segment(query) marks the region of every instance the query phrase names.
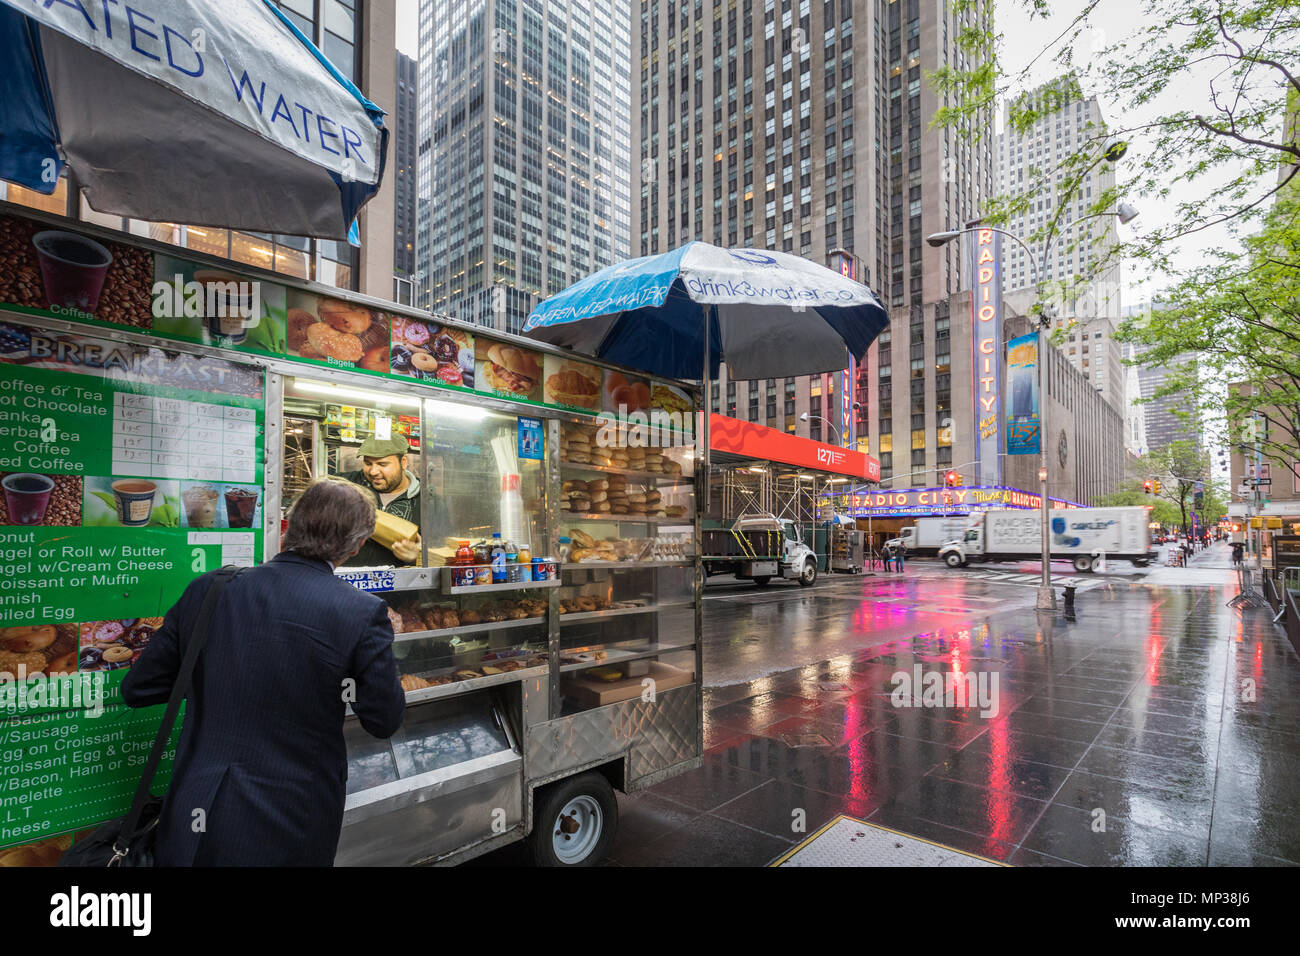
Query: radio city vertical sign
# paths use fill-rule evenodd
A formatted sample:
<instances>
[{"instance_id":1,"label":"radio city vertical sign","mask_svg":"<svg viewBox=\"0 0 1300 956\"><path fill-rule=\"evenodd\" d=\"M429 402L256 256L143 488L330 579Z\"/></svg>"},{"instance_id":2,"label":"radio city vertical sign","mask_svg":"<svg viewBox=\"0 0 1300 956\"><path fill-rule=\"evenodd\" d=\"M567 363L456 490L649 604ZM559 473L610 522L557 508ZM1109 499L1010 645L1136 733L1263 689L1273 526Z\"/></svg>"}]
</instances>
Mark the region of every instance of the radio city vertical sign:
<instances>
[{"instance_id":1,"label":"radio city vertical sign","mask_svg":"<svg viewBox=\"0 0 1300 956\"><path fill-rule=\"evenodd\" d=\"M855 392L854 383L856 376L856 362L851 354L848 360L850 366L841 373L841 394L840 398L841 412L841 426L839 430L840 443L844 448L853 447L853 424L852 405Z\"/></svg>"},{"instance_id":2,"label":"radio city vertical sign","mask_svg":"<svg viewBox=\"0 0 1300 956\"><path fill-rule=\"evenodd\" d=\"M1001 317L1000 234L993 229L979 228L973 234L975 240L972 245L974 291L972 301L974 414L976 473L981 484L1001 484L1001 460L999 452L1000 414L1000 372L1002 360Z\"/></svg>"}]
</instances>

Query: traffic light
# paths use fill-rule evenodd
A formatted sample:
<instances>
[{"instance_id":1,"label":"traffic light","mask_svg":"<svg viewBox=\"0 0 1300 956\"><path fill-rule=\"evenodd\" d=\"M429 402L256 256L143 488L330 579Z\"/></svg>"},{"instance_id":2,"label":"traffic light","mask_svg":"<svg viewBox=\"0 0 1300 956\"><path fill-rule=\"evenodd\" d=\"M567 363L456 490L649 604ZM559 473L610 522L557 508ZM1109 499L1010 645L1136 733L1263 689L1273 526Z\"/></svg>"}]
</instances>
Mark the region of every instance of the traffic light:
<instances>
[{"instance_id":1,"label":"traffic light","mask_svg":"<svg viewBox=\"0 0 1300 956\"><path fill-rule=\"evenodd\" d=\"M1157 495L1161 493L1162 487L1161 482L1157 480L1153 482L1153 492Z\"/></svg>"},{"instance_id":2,"label":"traffic light","mask_svg":"<svg viewBox=\"0 0 1300 956\"><path fill-rule=\"evenodd\" d=\"M1143 489L1145 494L1151 494L1153 487L1153 483L1150 479L1143 482Z\"/></svg>"},{"instance_id":3,"label":"traffic light","mask_svg":"<svg viewBox=\"0 0 1300 956\"><path fill-rule=\"evenodd\" d=\"M947 471L945 478L945 487L956 487L960 485L961 477L956 471Z\"/></svg>"}]
</instances>

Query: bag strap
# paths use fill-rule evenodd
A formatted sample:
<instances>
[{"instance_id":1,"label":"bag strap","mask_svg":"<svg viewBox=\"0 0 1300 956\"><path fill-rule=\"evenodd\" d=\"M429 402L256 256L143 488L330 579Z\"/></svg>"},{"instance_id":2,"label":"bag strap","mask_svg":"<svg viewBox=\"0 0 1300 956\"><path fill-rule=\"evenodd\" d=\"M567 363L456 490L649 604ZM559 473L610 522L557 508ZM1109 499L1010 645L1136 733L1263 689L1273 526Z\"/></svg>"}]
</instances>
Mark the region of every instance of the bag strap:
<instances>
[{"instance_id":1,"label":"bag strap","mask_svg":"<svg viewBox=\"0 0 1300 956\"><path fill-rule=\"evenodd\" d=\"M227 584L243 569L235 566L226 566L218 570L206 593L187 643L184 655L168 701L167 707L142 774L129 812L125 819L114 848L121 856L129 851L129 846L119 847L118 842L128 842L134 838L145 806L151 798L150 788L177 717L182 702L189 690L192 676L199 654L206 642L208 626L222 592Z\"/></svg>"}]
</instances>

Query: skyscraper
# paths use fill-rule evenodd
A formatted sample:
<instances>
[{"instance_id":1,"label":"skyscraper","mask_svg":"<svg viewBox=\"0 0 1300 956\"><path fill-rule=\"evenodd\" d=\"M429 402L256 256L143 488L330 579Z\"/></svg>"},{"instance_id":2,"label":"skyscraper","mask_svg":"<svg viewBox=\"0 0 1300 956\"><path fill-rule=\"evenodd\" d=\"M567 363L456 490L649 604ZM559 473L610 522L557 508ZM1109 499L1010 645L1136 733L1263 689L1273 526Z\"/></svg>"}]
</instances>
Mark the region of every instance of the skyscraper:
<instances>
[{"instance_id":1,"label":"skyscraper","mask_svg":"<svg viewBox=\"0 0 1300 956\"><path fill-rule=\"evenodd\" d=\"M972 219L993 184L992 113L974 124L989 131L981 140L966 140L955 130L930 128L931 117L944 104L922 75L943 65L973 66L955 41L963 25L992 18L991 2L957 15L939 5L911 0L640 0L640 30L634 37L640 84L640 117L632 139L640 178L633 205L633 235L638 254L661 253L696 238L720 245L776 249L854 272L892 309L893 325L871 349L852 387L850 429L859 447L881 458L883 475L890 476L895 440L930 474L952 461L952 375L947 298L963 286L960 246L926 247L923 237ZM724 373L710 396L714 410L814 438L844 443L844 374L741 382L728 381ZM905 336L909 347L891 351L891 338Z\"/></svg>"},{"instance_id":2,"label":"skyscraper","mask_svg":"<svg viewBox=\"0 0 1300 956\"><path fill-rule=\"evenodd\" d=\"M1029 208L1012 217L1004 228L1027 241L1033 261L1017 242L1003 244L1004 287L1010 301L1026 311L1037 299L1036 278L1048 289L1068 289L1055 295L1058 309L1056 325L1067 330L1062 352L1121 414L1126 407L1126 379L1120 346L1114 339L1115 326L1121 314L1120 266L1110 258L1119 241L1114 215L1087 216L1087 208L1115 187L1114 165L1101 160L1080 175L1061 165L1068 156L1084 150L1095 156L1107 145L1107 127L1096 98L1084 96L1075 77L1070 73L1029 93L1032 100L1050 99L1045 115L1023 134L1011 129L1009 104L1004 107L1003 132L998 139L1000 194L1013 197L1028 192ZM1049 242L1028 240L1059 212L1058 234ZM1068 188L1076 198L1062 210Z\"/></svg>"},{"instance_id":3,"label":"skyscraper","mask_svg":"<svg viewBox=\"0 0 1300 956\"><path fill-rule=\"evenodd\" d=\"M420 0L420 101L418 265L424 273L417 300L435 311L509 331L518 331L538 300L630 254L630 14L626 0Z\"/></svg>"},{"instance_id":4,"label":"skyscraper","mask_svg":"<svg viewBox=\"0 0 1300 956\"><path fill-rule=\"evenodd\" d=\"M393 116L393 160L390 171L394 192L395 223L394 234L394 276L409 281L416 271L416 199L417 193L416 172L418 121L418 61L399 53L396 56L396 104Z\"/></svg>"}]
</instances>

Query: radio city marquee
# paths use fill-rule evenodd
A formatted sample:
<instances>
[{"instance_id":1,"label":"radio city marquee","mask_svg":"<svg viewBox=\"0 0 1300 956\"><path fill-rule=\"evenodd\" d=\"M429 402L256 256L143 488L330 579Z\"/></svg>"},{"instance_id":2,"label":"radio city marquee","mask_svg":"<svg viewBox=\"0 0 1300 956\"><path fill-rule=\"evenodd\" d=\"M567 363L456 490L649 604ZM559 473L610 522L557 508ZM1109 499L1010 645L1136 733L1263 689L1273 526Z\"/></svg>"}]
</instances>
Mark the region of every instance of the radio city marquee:
<instances>
[{"instance_id":1,"label":"radio city marquee","mask_svg":"<svg viewBox=\"0 0 1300 956\"><path fill-rule=\"evenodd\" d=\"M972 317L974 356L975 459L977 476L979 480L997 482L1001 479L999 429L1000 416L1001 320L1000 254L1001 237L995 230L981 228L976 231L973 247L973 269L974 293L972 297Z\"/></svg>"},{"instance_id":2,"label":"radio city marquee","mask_svg":"<svg viewBox=\"0 0 1300 956\"><path fill-rule=\"evenodd\" d=\"M1040 498L1038 494L1004 486L972 486L956 488L935 488L859 493L846 496L849 500L838 507L840 512L853 516L898 516L948 514L966 514L975 511L1006 508L1025 509L1038 509ZM1050 499L1052 508L1078 508L1078 504L1057 499Z\"/></svg>"}]
</instances>

